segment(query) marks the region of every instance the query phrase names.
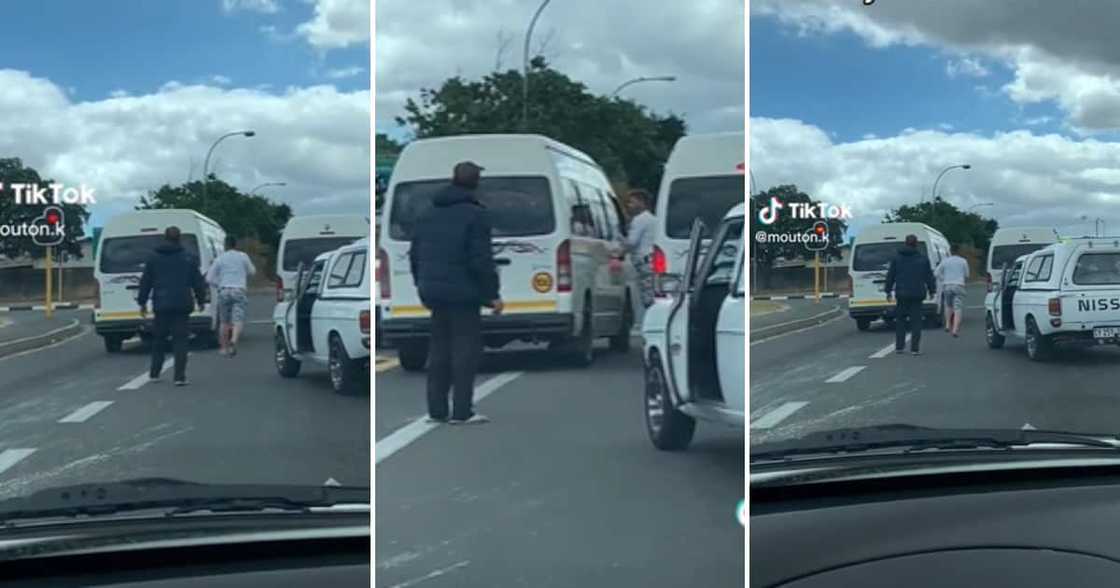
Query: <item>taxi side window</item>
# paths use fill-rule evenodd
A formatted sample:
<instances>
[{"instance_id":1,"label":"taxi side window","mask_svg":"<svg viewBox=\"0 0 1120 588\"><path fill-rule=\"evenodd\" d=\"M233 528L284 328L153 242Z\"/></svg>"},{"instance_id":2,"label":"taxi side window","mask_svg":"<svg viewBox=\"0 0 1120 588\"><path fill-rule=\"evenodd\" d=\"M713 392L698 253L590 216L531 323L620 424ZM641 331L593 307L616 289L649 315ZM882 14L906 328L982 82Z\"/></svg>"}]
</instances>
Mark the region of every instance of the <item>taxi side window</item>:
<instances>
[{"instance_id":1,"label":"taxi side window","mask_svg":"<svg viewBox=\"0 0 1120 588\"><path fill-rule=\"evenodd\" d=\"M613 238L605 208L605 198L602 192L596 188L587 187L587 193L588 193L596 230L596 237L600 239L609 240Z\"/></svg>"},{"instance_id":2,"label":"taxi side window","mask_svg":"<svg viewBox=\"0 0 1120 588\"><path fill-rule=\"evenodd\" d=\"M591 208L588 201L584 198L578 186L575 181L569 179L564 183L567 188L568 197L571 213L571 231L573 235L583 237L593 237L595 233L594 219Z\"/></svg>"},{"instance_id":3,"label":"taxi side window","mask_svg":"<svg viewBox=\"0 0 1120 588\"><path fill-rule=\"evenodd\" d=\"M1053 255L1048 255L1035 258L1028 267L1026 274L1024 278L1024 282L1045 282L1050 279L1053 261Z\"/></svg>"}]
</instances>

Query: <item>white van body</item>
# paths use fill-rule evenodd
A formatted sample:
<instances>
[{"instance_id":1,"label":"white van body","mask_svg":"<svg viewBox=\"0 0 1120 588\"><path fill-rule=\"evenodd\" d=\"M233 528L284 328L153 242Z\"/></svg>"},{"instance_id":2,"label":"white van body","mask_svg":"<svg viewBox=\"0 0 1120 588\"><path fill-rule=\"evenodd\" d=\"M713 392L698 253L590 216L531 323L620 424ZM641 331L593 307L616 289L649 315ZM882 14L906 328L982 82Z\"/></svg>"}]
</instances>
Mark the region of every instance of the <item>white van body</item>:
<instances>
[{"instance_id":1,"label":"white van body","mask_svg":"<svg viewBox=\"0 0 1120 588\"><path fill-rule=\"evenodd\" d=\"M515 340L548 343L582 366L593 360L592 340L610 336L616 349L628 346L633 316L631 291L634 268L618 259L624 229L621 210L604 173L592 158L569 146L539 135L492 134L423 139L407 144L395 165L384 206L378 266L379 275L380 331L388 344L396 348L403 368L421 370L426 362L431 313L421 303L411 272L409 254L413 223L431 207L431 198L448 185L454 165L469 160L484 168L477 193L491 221L493 253L498 266L504 311L498 317L485 309L482 325L485 346L497 348Z\"/></svg>"},{"instance_id":2,"label":"white van body","mask_svg":"<svg viewBox=\"0 0 1120 588\"><path fill-rule=\"evenodd\" d=\"M666 163L655 206L657 225L652 263L658 297L668 297L667 289L660 285L674 279L682 270L689 251L689 233L694 219L701 219L709 232L715 230L729 210L746 201L745 179L744 132L729 132L685 136L676 143Z\"/></svg>"},{"instance_id":3,"label":"white van body","mask_svg":"<svg viewBox=\"0 0 1120 588\"><path fill-rule=\"evenodd\" d=\"M932 268L936 268L940 261L949 256L950 248L947 239L937 230L923 223L885 223L863 229L854 240L849 261L849 274L852 286L851 296L849 300L849 314L856 322L859 330L866 330L873 320L880 319L890 321L894 319L895 304L887 300L884 289L889 264L903 244L907 235L913 234L918 237L919 251L929 259ZM939 325L943 319L943 311L938 303L939 297L939 292L923 303L923 317Z\"/></svg>"},{"instance_id":4,"label":"white van body","mask_svg":"<svg viewBox=\"0 0 1120 588\"><path fill-rule=\"evenodd\" d=\"M146 319L141 319L137 297L144 262L164 240L164 230L171 226L180 228L182 246L200 261L200 272L205 274L211 263L224 249L225 231L213 220L192 210L176 209L130 211L109 219L102 230L94 267L94 276L98 285L98 304L94 311L94 323L96 332L103 337L107 351L118 351L123 341L135 336L146 339L150 331L151 315ZM214 303L216 296L210 292L210 303L202 310L193 312L190 319L191 333L205 337L212 343L216 338Z\"/></svg>"},{"instance_id":5,"label":"white van body","mask_svg":"<svg viewBox=\"0 0 1120 588\"><path fill-rule=\"evenodd\" d=\"M290 219L283 230L277 252L276 273L279 279L277 286L277 302L290 299L294 288L294 282L300 263L304 264L306 270L320 254L332 251L360 239L371 237L369 217L362 214L348 215L332 214L299 216Z\"/></svg>"},{"instance_id":6,"label":"white van body","mask_svg":"<svg viewBox=\"0 0 1120 588\"><path fill-rule=\"evenodd\" d=\"M1003 272L1002 267L1006 263L1012 266L1019 257L1036 251L1058 241L1059 237L1057 231L1053 228L1037 226L999 228L991 238L986 265L989 291L1001 281Z\"/></svg>"}]
</instances>

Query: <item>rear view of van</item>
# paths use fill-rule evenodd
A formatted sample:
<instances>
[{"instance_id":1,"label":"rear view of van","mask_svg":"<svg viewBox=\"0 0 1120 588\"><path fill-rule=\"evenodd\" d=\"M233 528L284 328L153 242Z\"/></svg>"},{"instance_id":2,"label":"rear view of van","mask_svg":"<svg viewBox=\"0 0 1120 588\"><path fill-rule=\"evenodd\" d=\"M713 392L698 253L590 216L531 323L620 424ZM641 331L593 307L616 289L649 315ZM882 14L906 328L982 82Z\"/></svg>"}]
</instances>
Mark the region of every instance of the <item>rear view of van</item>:
<instances>
[{"instance_id":1,"label":"rear view of van","mask_svg":"<svg viewBox=\"0 0 1120 588\"><path fill-rule=\"evenodd\" d=\"M680 139L674 147L667 161L656 203L657 228L652 263L655 276L655 291L660 298L669 295L662 286L682 271L688 254L689 232L694 219L701 219L709 232L719 225L725 214L735 206L745 202L744 132L688 135Z\"/></svg>"},{"instance_id":2,"label":"rear view of van","mask_svg":"<svg viewBox=\"0 0 1120 588\"><path fill-rule=\"evenodd\" d=\"M1034 252L1050 244L1057 242L1059 237L1055 229L1035 226L1036 227L1015 227L998 229L993 236L990 243L987 261L988 291L992 291L993 284L999 284L1002 277L1004 264L1013 265L1018 257Z\"/></svg>"},{"instance_id":3,"label":"rear view of van","mask_svg":"<svg viewBox=\"0 0 1120 588\"><path fill-rule=\"evenodd\" d=\"M883 319L889 323L894 320L895 304L886 298L885 283L890 264L904 244L907 235L915 235L918 239L918 252L928 259L931 267L935 267L951 253L949 243L942 233L923 223L885 223L864 228L854 240L849 262L849 276L851 283L851 296L849 300L849 315L855 322L859 331L867 331L874 320ZM923 304L923 318L932 324L941 325L943 320L943 310L938 303L939 297L935 295L926 299Z\"/></svg>"},{"instance_id":4,"label":"rear view of van","mask_svg":"<svg viewBox=\"0 0 1120 588\"><path fill-rule=\"evenodd\" d=\"M368 217L360 215L310 215L295 217L289 220L282 233L277 254L276 274L279 280L277 284L277 302L290 299L299 267L301 263L308 269L319 254L335 250L356 240L370 237L370 222Z\"/></svg>"},{"instance_id":5,"label":"rear view of van","mask_svg":"<svg viewBox=\"0 0 1120 588\"><path fill-rule=\"evenodd\" d=\"M98 288L98 301L94 311L94 330L103 338L106 350L110 352L120 351L123 341L137 335L146 340L149 332L150 317L146 320L141 317L137 300L140 280L146 260L164 240L164 230L173 225L181 230L181 245L199 264L200 272L205 272L224 247L225 232L215 221L192 210L166 209L129 212L110 219L103 228L95 261L94 274ZM205 338L211 343L216 342L213 307L212 303L203 310L192 313L189 323L192 333Z\"/></svg>"}]
</instances>

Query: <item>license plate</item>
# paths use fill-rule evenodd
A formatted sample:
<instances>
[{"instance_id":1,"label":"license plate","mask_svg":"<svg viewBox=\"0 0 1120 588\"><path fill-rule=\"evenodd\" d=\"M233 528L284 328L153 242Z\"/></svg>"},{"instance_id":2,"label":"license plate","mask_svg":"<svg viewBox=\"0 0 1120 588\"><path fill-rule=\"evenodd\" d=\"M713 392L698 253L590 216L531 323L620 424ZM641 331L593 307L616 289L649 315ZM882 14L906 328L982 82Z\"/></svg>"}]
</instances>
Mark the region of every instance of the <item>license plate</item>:
<instances>
[{"instance_id":1,"label":"license plate","mask_svg":"<svg viewBox=\"0 0 1120 588\"><path fill-rule=\"evenodd\" d=\"M1098 327L1093 329L1093 337L1096 339L1115 339L1120 337L1120 327Z\"/></svg>"}]
</instances>

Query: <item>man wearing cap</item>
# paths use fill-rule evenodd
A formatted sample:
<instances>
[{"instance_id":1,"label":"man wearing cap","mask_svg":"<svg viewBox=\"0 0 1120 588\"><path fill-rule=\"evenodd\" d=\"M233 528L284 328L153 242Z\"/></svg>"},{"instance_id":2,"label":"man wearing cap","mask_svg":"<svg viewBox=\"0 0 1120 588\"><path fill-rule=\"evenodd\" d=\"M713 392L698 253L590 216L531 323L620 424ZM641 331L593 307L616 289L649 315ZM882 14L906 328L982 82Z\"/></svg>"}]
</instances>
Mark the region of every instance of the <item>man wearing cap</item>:
<instances>
[{"instance_id":1,"label":"man wearing cap","mask_svg":"<svg viewBox=\"0 0 1120 588\"><path fill-rule=\"evenodd\" d=\"M485 208L476 197L482 168L470 161L457 164L454 168L451 184L433 196L432 207L416 222L410 249L411 270L421 301L431 312L431 324L427 390L428 421L455 424L472 424L488 422L488 418L473 411L473 384L482 350L481 329L481 307L490 307L496 315L504 309L499 292L499 279L491 248L491 226ZM454 393L450 416L448 412L448 395L453 387Z\"/></svg>"}]
</instances>

